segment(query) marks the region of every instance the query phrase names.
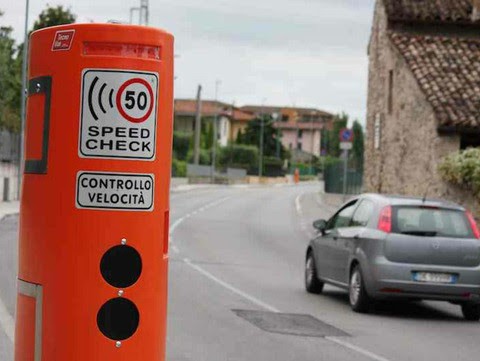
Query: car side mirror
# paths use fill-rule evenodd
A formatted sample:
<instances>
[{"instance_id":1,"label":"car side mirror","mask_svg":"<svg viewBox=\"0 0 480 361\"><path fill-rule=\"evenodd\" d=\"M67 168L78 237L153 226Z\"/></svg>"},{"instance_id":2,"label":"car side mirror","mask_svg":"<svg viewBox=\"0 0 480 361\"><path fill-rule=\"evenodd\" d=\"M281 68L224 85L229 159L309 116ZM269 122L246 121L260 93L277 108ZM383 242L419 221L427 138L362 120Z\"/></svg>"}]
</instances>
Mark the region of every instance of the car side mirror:
<instances>
[{"instance_id":1,"label":"car side mirror","mask_svg":"<svg viewBox=\"0 0 480 361\"><path fill-rule=\"evenodd\" d=\"M321 219L313 222L313 226L316 230L321 232L324 233L327 227L327 222L325 220Z\"/></svg>"}]
</instances>

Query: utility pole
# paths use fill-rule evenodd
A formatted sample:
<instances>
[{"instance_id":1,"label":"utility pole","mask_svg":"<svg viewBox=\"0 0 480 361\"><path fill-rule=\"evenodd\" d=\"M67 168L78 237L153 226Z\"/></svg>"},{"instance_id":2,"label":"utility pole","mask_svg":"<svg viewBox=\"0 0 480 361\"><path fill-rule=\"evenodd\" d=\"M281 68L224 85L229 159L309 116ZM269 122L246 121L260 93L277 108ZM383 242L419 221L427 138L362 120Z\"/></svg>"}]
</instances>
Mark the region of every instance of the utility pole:
<instances>
[{"instance_id":1,"label":"utility pole","mask_svg":"<svg viewBox=\"0 0 480 361\"><path fill-rule=\"evenodd\" d=\"M313 117L315 113L313 110L310 115L310 122L311 140L311 152L309 172L311 176L313 172L313 165L314 149L314 145L315 133L313 127Z\"/></svg>"},{"instance_id":2,"label":"utility pole","mask_svg":"<svg viewBox=\"0 0 480 361\"><path fill-rule=\"evenodd\" d=\"M28 30L29 8L29 0L26 0L25 16L24 33L24 45L23 49L22 70L22 77L21 100L21 127L20 134L18 155L17 186L17 198L20 199L23 168L24 158L24 145L26 114L26 102L27 80L27 64L29 44L28 43Z\"/></svg>"},{"instance_id":3,"label":"utility pole","mask_svg":"<svg viewBox=\"0 0 480 361\"><path fill-rule=\"evenodd\" d=\"M149 25L149 0L141 0L140 10L141 12L141 16L142 14L144 15L140 17L142 18L140 19L144 21L143 22L142 24L142 21L139 23L147 26Z\"/></svg>"},{"instance_id":4,"label":"utility pole","mask_svg":"<svg viewBox=\"0 0 480 361\"><path fill-rule=\"evenodd\" d=\"M347 186L348 168L348 156L349 152L347 148L343 151L344 159L344 167L343 186L343 202L345 202L347 197Z\"/></svg>"},{"instance_id":5,"label":"utility pole","mask_svg":"<svg viewBox=\"0 0 480 361\"><path fill-rule=\"evenodd\" d=\"M148 26L149 24L149 0L140 0L140 6L138 7L131 7L130 10L130 24L133 24L133 16L134 12L138 12L139 16L138 25L143 25Z\"/></svg>"},{"instance_id":6,"label":"utility pole","mask_svg":"<svg viewBox=\"0 0 480 361\"><path fill-rule=\"evenodd\" d=\"M199 164L200 150L200 145L201 123L201 117L202 109L201 96L202 86L198 84L196 103L195 129L194 140L194 164L197 165Z\"/></svg>"},{"instance_id":7,"label":"utility pole","mask_svg":"<svg viewBox=\"0 0 480 361\"><path fill-rule=\"evenodd\" d=\"M219 86L222 82L220 80L216 80L215 85L215 111L213 123L213 133L212 152L211 173L212 184L213 182L214 184L215 176L216 154L217 138L218 138L217 131L218 109L218 92Z\"/></svg>"},{"instance_id":8,"label":"utility pole","mask_svg":"<svg viewBox=\"0 0 480 361\"><path fill-rule=\"evenodd\" d=\"M266 99L263 99L262 103L262 107L260 119L260 126L259 155L259 163L258 176L261 178L263 175L263 164L264 144L264 115L265 111L264 107Z\"/></svg>"}]
</instances>

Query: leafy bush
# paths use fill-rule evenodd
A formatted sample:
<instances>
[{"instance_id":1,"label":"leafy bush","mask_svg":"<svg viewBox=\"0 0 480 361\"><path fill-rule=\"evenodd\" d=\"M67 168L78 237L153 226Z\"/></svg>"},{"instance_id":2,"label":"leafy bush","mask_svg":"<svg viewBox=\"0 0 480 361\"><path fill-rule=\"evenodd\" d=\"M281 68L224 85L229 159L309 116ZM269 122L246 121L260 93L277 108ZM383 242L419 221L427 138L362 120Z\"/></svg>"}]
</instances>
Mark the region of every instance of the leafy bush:
<instances>
[{"instance_id":1,"label":"leafy bush","mask_svg":"<svg viewBox=\"0 0 480 361\"><path fill-rule=\"evenodd\" d=\"M280 159L275 157L264 157L263 160L263 175L269 177L280 177L285 175L285 173L283 169L284 162Z\"/></svg>"},{"instance_id":2,"label":"leafy bush","mask_svg":"<svg viewBox=\"0 0 480 361\"><path fill-rule=\"evenodd\" d=\"M180 160L185 161L187 158L188 152L190 147L190 143L192 136L191 134L184 132L174 132L173 137L173 147L174 157Z\"/></svg>"},{"instance_id":3,"label":"leafy bush","mask_svg":"<svg viewBox=\"0 0 480 361\"><path fill-rule=\"evenodd\" d=\"M218 164L222 167L242 168L248 170L255 168L258 164L258 149L254 146L232 144L225 147L220 148L218 156Z\"/></svg>"},{"instance_id":4,"label":"leafy bush","mask_svg":"<svg viewBox=\"0 0 480 361\"><path fill-rule=\"evenodd\" d=\"M173 159L172 162L172 176L175 177L186 177L187 169L187 164L185 161L181 161L176 159Z\"/></svg>"},{"instance_id":5,"label":"leafy bush","mask_svg":"<svg viewBox=\"0 0 480 361\"><path fill-rule=\"evenodd\" d=\"M199 164L202 165L210 165L211 163L211 150L207 149L200 149L199 158ZM187 157L188 163L193 164L194 162L194 154L192 149L188 153Z\"/></svg>"},{"instance_id":6,"label":"leafy bush","mask_svg":"<svg viewBox=\"0 0 480 361\"><path fill-rule=\"evenodd\" d=\"M453 153L442 160L438 167L439 172L441 176L445 181L467 188L472 189L474 193L477 197L480 197L480 148L471 148L464 151Z\"/></svg>"}]
</instances>

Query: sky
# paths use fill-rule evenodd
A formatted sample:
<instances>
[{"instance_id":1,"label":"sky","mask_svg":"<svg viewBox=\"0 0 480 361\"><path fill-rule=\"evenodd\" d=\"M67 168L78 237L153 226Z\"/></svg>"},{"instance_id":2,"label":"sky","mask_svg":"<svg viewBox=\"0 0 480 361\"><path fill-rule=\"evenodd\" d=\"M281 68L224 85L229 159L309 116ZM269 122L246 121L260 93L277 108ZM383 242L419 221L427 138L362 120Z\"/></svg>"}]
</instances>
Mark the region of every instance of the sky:
<instances>
[{"instance_id":1,"label":"sky","mask_svg":"<svg viewBox=\"0 0 480 361\"><path fill-rule=\"evenodd\" d=\"M313 107L334 113L344 112L365 123L368 67L367 48L373 14L374 0L150 0L150 25L162 28L174 34L177 58L175 65L175 97L180 98L194 98L198 84L203 85L203 99L215 99L215 81L220 81L217 99L240 106L248 104ZM129 8L138 6L141 0L30 0L29 27L47 5L64 5L77 15L77 22L104 22L110 20L129 21ZM15 39L22 42L25 17L25 0L0 0L0 8L5 14L0 20L0 26L13 26Z\"/></svg>"}]
</instances>

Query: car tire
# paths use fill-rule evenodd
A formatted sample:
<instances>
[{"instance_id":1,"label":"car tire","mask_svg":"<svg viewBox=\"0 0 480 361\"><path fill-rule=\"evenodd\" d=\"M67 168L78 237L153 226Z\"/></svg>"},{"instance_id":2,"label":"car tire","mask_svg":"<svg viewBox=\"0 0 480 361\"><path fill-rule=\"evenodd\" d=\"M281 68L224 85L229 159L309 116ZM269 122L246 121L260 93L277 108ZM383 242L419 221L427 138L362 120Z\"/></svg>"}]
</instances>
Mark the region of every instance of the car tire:
<instances>
[{"instance_id":1,"label":"car tire","mask_svg":"<svg viewBox=\"0 0 480 361\"><path fill-rule=\"evenodd\" d=\"M319 294L323 291L324 283L319 280L315 263L315 261L312 250L307 255L305 265L305 287L307 292L314 294Z\"/></svg>"},{"instance_id":2,"label":"car tire","mask_svg":"<svg viewBox=\"0 0 480 361\"><path fill-rule=\"evenodd\" d=\"M349 302L351 307L354 312L362 313L366 313L369 311L371 303L370 297L368 295L366 290L364 281L360 266L356 265L353 269L351 273L349 285Z\"/></svg>"},{"instance_id":3,"label":"car tire","mask_svg":"<svg viewBox=\"0 0 480 361\"><path fill-rule=\"evenodd\" d=\"M480 305L478 304L462 304L461 307L464 318L469 321L479 321L480 319Z\"/></svg>"}]
</instances>

